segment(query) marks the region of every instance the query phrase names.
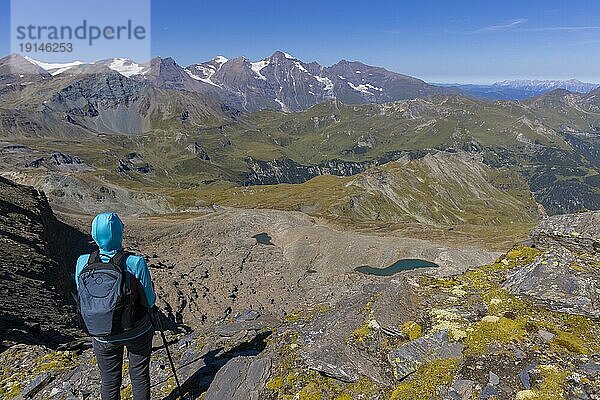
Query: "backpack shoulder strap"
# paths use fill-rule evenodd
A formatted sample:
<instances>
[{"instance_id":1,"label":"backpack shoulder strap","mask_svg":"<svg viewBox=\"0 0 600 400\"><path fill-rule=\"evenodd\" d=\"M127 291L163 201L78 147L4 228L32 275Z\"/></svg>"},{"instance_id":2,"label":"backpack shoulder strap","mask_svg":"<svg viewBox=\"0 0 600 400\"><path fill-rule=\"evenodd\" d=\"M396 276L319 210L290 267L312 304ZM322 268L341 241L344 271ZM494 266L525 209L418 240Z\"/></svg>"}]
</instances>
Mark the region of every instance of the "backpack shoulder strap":
<instances>
[{"instance_id":1,"label":"backpack shoulder strap","mask_svg":"<svg viewBox=\"0 0 600 400\"><path fill-rule=\"evenodd\" d=\"M100 258L100 254L98 250L94 250L89 256L88 260L87 265L91 265L92 264L101 262Z\"/></svg>"},{"instance_id":2,"label":"backpack shoulder strap","mask_svg":"<svg viewBox=\"0 0 600 400\"><path fill-rule=\"evenodd\" d=\"M126 298L126 302L133 304L134 300L132 294L131 274L127 270L125 263L126 260L132 253L120 250L113 256L109 262L114 266L120 269L123 277L123 288Z\"/></svg>"},{"instance_id":3,"label":"backpack shoulder strap","mask_svg":"<svg viewBox=\"0 0 600 400\"><path fill-rule=\"evenodd\" d=\"M111 258L109 262L114 266L120 269L124 272L127 270L124 266L124 262L131 253L121 250L120 250Z\"/></svg>"}]
</instances>

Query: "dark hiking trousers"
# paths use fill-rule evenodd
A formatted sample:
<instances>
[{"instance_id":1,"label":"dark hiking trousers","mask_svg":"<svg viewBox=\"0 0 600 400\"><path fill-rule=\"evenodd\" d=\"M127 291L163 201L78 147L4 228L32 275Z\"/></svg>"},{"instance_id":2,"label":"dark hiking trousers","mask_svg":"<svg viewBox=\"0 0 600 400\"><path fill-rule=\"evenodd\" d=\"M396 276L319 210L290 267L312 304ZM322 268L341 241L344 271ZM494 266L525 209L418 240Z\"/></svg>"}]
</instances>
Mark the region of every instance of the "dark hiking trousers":
<instances>
[{"instance_id":1,"label":"dark hiking trousers","mask_svg":"<svg viewBox=\"0 0 600 400\"><path fill-rule=\"evenodd\" d=\"M153 329L137 338L125 341L113 343L105 343L92 339L93 347L97 360L101 376L101 400L120 400L120 389L122 381L122 371L124 348L127 347L128 353L128 366L132 387L134 400L150 400L150 383L149 366L152 347Z\"/></svg>"}]
</instances>

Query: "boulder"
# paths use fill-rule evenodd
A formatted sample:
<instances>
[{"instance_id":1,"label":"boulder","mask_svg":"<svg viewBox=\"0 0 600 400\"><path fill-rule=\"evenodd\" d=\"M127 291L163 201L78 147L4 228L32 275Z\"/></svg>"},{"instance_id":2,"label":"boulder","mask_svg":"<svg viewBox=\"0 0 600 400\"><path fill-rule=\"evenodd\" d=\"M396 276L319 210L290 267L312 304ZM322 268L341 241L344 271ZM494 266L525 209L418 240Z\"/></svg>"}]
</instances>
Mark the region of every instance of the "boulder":
<instances>
[{"instance_id":1,"label":"boulder","mask_svg":"<svg viewBox=\"0 0 600 400\"><path fill-rule=\"evenodd\" d=\"M508 275L504 286L510 293L528 298L536 305L557 311L594 317L600 317L600 277L596 264L586 265L584 260L580 259L565 247L552 247L540 256L532 264L517 269Z\"/></svg>"},{"instance_id":2,"label":"boulder","mask_svg":"<svg viewBox=\"0 0 600 400\"><path fill-rule=\"evenodd\" d=\"M240 356L230 360L225 366L218 371L212 383L202 398L205 400L220 400L224 399L237 400L258 400L260 392L264 387L270 374L271 366L271 358L248 357Z\"/></svg>"},{"instance_id":3,"label":"boulder","mask_svg":"<svg viewBox=\"0 0 600 400\"><path fill-rule=\"evenodd\" d=\"M417 370L422 363L435 360L449 358L456 358L461 356L464 346L458 342L451 342L448 338L447 331L439 331L414 340L403 345L399 348L389 353L388 358L393 367L396 379L400 380L404 378Z\"/></svg>"}]
</instances>

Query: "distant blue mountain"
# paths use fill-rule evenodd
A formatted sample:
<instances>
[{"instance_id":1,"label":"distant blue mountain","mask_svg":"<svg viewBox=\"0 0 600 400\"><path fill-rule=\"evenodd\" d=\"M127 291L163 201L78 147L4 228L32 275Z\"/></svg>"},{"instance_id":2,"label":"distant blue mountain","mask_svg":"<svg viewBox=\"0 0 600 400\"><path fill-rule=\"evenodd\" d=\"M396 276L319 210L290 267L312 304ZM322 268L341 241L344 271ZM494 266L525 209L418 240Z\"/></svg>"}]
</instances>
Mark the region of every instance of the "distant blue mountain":
<instances>
[{"instance_id":1,"label":"distant blue mountain","mask_svg":"<svg viewBox=\"0 0 600 400\"><path fill-rule=\"evenodd\" d=\"M434 85L446 87L451 87L459 89L468 94L476 98L490 100L520 100L531 97L538 96L557 89L564 89L572 92L583 93L587 93L599 87L600 84L582 82L575 79L569 80L515 80L498 82L490 85L462 84L447 84L435 83Z\"/></svg>"}]
</instances>

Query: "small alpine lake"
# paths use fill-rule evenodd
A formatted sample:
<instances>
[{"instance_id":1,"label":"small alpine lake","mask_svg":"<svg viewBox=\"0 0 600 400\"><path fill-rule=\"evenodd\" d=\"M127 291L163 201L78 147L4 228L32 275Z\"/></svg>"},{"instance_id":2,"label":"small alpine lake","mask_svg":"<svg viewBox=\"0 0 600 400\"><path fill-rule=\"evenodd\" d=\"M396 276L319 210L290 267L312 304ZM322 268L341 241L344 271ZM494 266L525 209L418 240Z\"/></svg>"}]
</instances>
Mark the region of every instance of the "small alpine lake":
<instances>
[{"instance_id":1,"label":"small alpine lake","mask_svg":"<svg viewBox=\"0 0 600 400\"><path fill-rule=\"evenodd\" d=\"M356 271L365 274L369 275L382 276L391 276L402 271L406 271L423 268L436 268L440 266L429 261L418 259L402 259L397 261L391 265L385 268L376 268L369 266L360 266L353 269Z\"/></svg>"},{"instance_id":2,"label":"small alpine lake","mask_svg":"<svg viewBox=\"0 0 600 400\"><path fill-rule=\"evenodd\" d=\"M269 234L262 232L251 237L255 239L256 239L257 243L260 244L273 246L276 245L272 242L272 238Z\"/></svg>"}]
</instances>

